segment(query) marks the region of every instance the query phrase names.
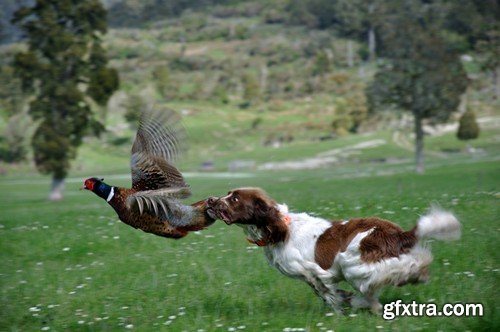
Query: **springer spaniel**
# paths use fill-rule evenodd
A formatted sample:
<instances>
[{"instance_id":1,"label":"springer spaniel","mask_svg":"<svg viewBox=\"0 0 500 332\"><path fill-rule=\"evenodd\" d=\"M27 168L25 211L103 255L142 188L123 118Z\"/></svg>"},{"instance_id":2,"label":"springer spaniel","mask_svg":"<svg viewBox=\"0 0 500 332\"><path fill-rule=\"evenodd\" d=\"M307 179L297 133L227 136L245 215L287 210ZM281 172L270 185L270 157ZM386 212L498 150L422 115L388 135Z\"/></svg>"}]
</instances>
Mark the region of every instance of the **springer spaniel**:
<instances>
[{"instance_id":1,"label":"springer spaniel","mask_svg":"<svg viewBox=\"0 0 500 332\"><path fill-rule=\"evenodd\" d=\"M399 226L388 221L373 217L333 222L303 213L290 213L286 205L278 204L260 188L240 188L229 192L226 196L207 198L208 208L207 213L214 219L220 219L229 225L235 223L243 228L250 242L263 247L269 263L286 276L297 278L307 282L324 301L338 312L342 314L342 304L348 304L360 308L369 308L377 314L382 307L378 300L378 294L382 287L389 285L401 286L408 283L426 282L428 278L428 269L432 259L431 251L423 245L423 239L430 238L445 240L459 239L460 235L460 224L453 214L435 208L428 214L419 218L415 227L408 231L402 230ZM357 296L337 288L336 284L344 279L361 294Z\"/></svg>"}]
</instances>

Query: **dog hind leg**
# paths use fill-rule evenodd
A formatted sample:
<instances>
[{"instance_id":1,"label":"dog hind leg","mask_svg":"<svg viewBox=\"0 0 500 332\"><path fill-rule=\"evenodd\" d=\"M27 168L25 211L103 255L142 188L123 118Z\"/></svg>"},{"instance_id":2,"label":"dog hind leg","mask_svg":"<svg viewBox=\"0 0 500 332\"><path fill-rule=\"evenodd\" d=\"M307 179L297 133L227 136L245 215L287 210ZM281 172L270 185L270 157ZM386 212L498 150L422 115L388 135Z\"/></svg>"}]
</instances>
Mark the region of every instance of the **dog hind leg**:
<instances>
[{"instance_id":1,"label":"dog hind leg","mask_svg":"<svg viewBox=\"0 0 500 332\"><path fill-rule=\"evenodd\" d=\"M323 280L316 276L309 276L306 281L313 289L318 296L322 298L325 303L334 309L337 314L344 314L342 307L341 308L342 303L348 303L353 294L349 292L336 288L334 284L328 282L324 282Z\"/></svg>"}]
</instances>

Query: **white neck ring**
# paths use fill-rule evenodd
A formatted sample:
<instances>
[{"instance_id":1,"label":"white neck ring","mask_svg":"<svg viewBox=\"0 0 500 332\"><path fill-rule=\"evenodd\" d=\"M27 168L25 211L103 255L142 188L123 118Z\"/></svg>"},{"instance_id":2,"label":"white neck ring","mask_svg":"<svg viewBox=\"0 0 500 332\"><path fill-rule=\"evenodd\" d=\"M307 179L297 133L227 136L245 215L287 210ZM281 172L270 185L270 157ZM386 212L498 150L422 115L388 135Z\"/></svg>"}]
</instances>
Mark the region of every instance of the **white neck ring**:
<instances>
[{"instance_id":1,"label":"white neck ring","mask_svg":"<svg viewBox=\"0 0 500 332\"><path fill-rule=\"evenodd\" d=\"M107 202L111 202L110 201L114 196L114 187L111 187L111 190L106 200Z\"/></svg>"}]
</instances>

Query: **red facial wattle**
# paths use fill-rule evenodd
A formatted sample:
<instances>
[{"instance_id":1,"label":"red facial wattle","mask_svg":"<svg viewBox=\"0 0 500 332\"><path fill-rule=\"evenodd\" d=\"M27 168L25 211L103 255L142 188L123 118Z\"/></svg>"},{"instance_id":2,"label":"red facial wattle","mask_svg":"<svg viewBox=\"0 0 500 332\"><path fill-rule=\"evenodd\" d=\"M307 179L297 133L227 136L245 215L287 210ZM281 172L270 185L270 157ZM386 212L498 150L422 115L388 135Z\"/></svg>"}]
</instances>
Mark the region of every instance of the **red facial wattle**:
<instances>
[{"instance_id":1,"label":"red facial wattle","mask_svg":"<svg viewBox=\"0 0 500 332\"><path fill-rule=\"evenodd\" d=\"M84 184L84 188L88 190L93 191L94 186L95 182L91 179L86 179L88 180L85 180Z\"/></svg>"}]
</instances>

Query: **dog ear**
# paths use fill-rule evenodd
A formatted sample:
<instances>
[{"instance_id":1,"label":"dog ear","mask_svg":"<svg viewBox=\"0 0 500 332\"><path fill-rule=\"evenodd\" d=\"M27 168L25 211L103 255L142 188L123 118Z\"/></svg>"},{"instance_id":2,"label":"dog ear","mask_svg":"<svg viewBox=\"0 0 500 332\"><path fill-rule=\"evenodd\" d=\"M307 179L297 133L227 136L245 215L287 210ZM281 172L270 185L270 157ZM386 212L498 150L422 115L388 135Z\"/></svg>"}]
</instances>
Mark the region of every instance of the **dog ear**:
<instances>
[{"instance_id":1,"label":"dog ear","mask_svg":"<svg viewBox=\"0 0 500 332\"><path fill-rule=\"evenodd\" d=\"M269 232L268 233L268 239L269 243L274 244L281 242L283 242L287 239L288 235L288 227L286 223L282 220L280 218L279 212L277 218L278 219L274 219L274 222L267 227Z\"/></svg>"},{"instance_id":2,"label":"dog ear","mask_svg":"<svg viewBox=\"0 0 500 332\"><path fill-rule=\"evenodd\" d=\"M284 221L280 212L276 206L276 202L269 198L257 197L254 206L254 213L256 224L261 230L267 242L274 244L285 241L288 235L288 227Z\"/></svg>"},{"instance_id":3,"label":"dog ear","mask_svg":"<svg viewBox=\"0 0 500 332\"><path fill-rule=\"evenodd\" d=\"M254 217L258 224L268 224L270 219L278 212L271 200L265 197L254 197Z\"/></svg>"}]
</instances>

